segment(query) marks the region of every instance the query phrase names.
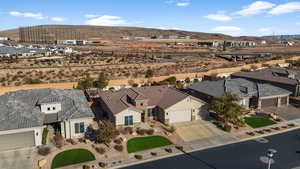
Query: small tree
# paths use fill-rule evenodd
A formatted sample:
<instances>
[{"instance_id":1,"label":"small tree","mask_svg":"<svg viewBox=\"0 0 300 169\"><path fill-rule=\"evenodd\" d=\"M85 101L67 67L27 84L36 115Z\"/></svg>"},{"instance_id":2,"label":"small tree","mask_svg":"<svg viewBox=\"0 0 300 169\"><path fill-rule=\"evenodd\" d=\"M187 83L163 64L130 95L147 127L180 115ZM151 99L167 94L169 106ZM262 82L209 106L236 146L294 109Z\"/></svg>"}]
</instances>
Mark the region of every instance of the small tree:
<instances>
[{"instance_id":1,"label":"small tree","mask_svg":"<svg viewBox=\"0 0 300 169\"><path fill-rule=\"evenodd\" d=\"M146 79L147 78L149 78L153 77L154 73L153 70L149 69L148 69L145 74Z\"/></svg>"},{"instance_id":2,"label":"small tree","mask_svg":"<svg viewBox=\"0 0 300 169\"><path fill-rule=\"evenodd\" d=\"M78 84L76 88L79 89L83 90L84 89L92 88L93 86L93 80L88 73L87 75L86 73L86 77L78 82Z\"/></svg>"},{"instance_id":3,"label":"small tree","mask_svg":"<svg viewBox=\"0 0 300 169\"><path fill-rule=\"evenodd\" d=\"M237 125L243 125L243 120L241 120L242 112L243 108L237 103L239 100L239 99L237 96L233 95L230 93L225 93L224 95L220 97L216 97L211 105L211 107L217 114L219 116L225 120L225 122L231 122Z\"/></svg>"},{"instance_id":4,"label":"small tree","mask_svg":"<svg viewBox=\"0 0 300 169\"><path fill-rule=\"evenodd\" d=\"M106 87L108 85L108 81L106 76L102 71L99 75L97 80L95 84L95 87L102 89Z\"/></svg>"},{"instance_id":5,"label":"small tree","mask_svg":"<svg viewBox=\"0 0 300 169\"><path fill-rule=\"evenodd\" d=\"M107 144L111 142L116 136L116 130L114 126L111 122L105 122L103 123L99 123L99 128L96 132L96 141L99 143L105 143Z\"/></svg>"},{"instance_id":6,"label":"small tree","mask_svg":"<svg viewBox=\"0 0 300 169\"><path fill-rule=\"evenodd\" d=\"M186 81L184 82L189 84L191 81L189 77L188 77L184 80Z\"/></svg>"},{"instance_id":7,"label":"small tree","mask_svg":"<svg viewBox=\"0 0 300 169\"><path fill-rule=\"evenodd\" d=\"M195 80L192 82L197 83L199 82L199 79L195 78L197 79L193 79Z\"/></svg>"}]
</instances>

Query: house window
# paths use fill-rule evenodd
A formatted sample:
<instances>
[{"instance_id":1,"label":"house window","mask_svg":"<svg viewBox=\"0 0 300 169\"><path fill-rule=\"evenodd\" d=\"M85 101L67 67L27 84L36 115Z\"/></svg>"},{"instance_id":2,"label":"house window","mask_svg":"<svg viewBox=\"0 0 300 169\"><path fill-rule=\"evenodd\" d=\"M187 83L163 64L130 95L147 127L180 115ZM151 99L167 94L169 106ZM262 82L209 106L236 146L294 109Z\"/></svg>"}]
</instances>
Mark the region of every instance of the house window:
<instances>
[{"instance_id":1,"label":"house window","mask_svg":"<svg viewBox=\"0 0 300 169\"><path fill-rule=\"evenodd\" d=\"M133 116L125 116L125 126L128 126L133 125Z\"/></svg>"},{"instance_id":2,"label":"house window","mask_svg":"<svg viewBox=\"0 0 300 169\"><path fill-rule=\"evenodd\" d=\"M49 111L52 109L49 107L46 109Z\"/></svg>"},{"instance_id":3,"label":"house window","mask_svg":"<svg viewBox=\"0 0 300 169\"><path fill-rule=\"evenodd\" d=\"M75 123L75 134L84 133L85 132L84 123L85 122L81 122L79 123Z\"/></svg>"},{"instance_id":4,"label":"house window","mask_svg":"<svg viewBox=\"0 0 300 169\"><path fill-rule=\"evenodd\" d=\"M148 108L148 115L149 117L153 117L156 116L156 113L154 108L150 108L149 110Z\"/></svg>"},{"instance_id":5,"label":"house window","mask_svg":"<svg viewBox=\"0 0 300 169\"><path fill-rule=\"evenodd\" d=\"M56 110L56 108L54 107L51 109Z\"/></svg>"},{"instance_id":6,"label":"house window","mask_svg":"<svg viewBox=\"0 0 300 169\"><path fill-rule=\"evenodd\" d=\"M143 106L143 103L139 104L142 106Z\"/></svg>"}]
</instances>

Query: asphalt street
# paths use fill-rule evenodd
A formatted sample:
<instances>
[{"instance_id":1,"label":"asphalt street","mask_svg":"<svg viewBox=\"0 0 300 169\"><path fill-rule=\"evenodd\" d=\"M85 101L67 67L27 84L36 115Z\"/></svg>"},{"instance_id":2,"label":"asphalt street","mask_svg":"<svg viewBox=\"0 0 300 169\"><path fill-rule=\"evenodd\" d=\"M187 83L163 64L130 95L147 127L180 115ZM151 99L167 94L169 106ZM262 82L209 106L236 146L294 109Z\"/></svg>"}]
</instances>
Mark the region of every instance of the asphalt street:
<instances>
[{"instance_id":1,"label":"asphalt street","mask_svg":"<svg viewBox=\"0 0 300 169\"><path fill-rule=\"evenodd\" d=\"M281 134L270 136L263 139L253 140L212 148L176 156L128 167L126 169L192 169L267 169L267 164L265 163L267 160L266 154L267 150L271 148L277 150L277 152L274 157L274 162L271 166L271 169L289 169L296 168L300 167L300 129L299 129Z\"/></svg>"}]
</instances>

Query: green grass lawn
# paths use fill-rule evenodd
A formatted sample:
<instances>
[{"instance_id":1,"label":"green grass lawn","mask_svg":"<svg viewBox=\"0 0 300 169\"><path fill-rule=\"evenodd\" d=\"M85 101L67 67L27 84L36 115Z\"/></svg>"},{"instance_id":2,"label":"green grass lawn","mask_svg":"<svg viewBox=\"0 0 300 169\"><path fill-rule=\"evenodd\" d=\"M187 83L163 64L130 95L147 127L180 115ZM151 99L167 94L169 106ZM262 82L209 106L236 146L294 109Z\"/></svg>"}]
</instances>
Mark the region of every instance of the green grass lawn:
<instances>
[{"instance_id":1,"label":"green grass lawn","mask_svg":"<svg viewBox=\"0 0 300 169\"><path fill-rule=\"evenodd\" d=\"M271 125L275 124L277 123L273 121L265 118L259 117L246 117L245 120L246 123L253 128L258 128Z\"/></svg>"},{"instance_id":2,"label":"green grass lawn","mask_svg":"<svg viewBox=\"0 0 300 169\"><path fill-rule=\"evenodd\" d=\"M141 137L133 138L129 140L128 139L127 146L127 150L129 153L141 151L158 147L170 145L172 144L172 142L166 138L161 136L147 136L145 137Z\"/></svg>"},{"instance_id":3,"label":"green grass lawn","mask_svg":"<svg viewBox=\"0 0 300 169\"><path fill-rule=\"evenodd\" d=\"M91 161L95 160L95 156L89 151L85 149L71 149L73 150L68 150L60 153L56 155L52 162L51 169L53 169L57 168L74 164L81 163L89 161Z\"/></svg>"}]
</instances>

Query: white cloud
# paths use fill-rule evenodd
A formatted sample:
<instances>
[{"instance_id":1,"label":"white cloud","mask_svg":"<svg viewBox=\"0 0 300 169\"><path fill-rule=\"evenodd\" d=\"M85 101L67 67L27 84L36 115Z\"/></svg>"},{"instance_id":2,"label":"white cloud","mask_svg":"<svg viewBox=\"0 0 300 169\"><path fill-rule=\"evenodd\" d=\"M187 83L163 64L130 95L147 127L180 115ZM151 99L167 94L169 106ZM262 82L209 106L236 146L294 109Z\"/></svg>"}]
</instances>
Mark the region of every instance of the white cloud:
<instances>
[{"instance_id":1,"label":"white cloud","mask_svg":"<svg viewBox=\"0 0 300 169\"><path fill-rule=\"evenodd\" d=\"M91 14L85 14L87 15L83 15L87 18L94 18L99 17L99 15Z\"/></svg>"},{"instance_id":2,"label":"white cloud","mask_svg":"<svg viewBox=\"0 0 300 169\"><path fill-rule=\"evenodd\" d=\"M112 26L123 25L130 24L127 21L118 16L114 16L104 15L96 18L88 19L86 23L90 25L108 26Z\"/></svg>"},{"instance_id":3,"label":"white cloud","mask_svg":"<svg viewBox=\"0 0 300 169\"><path fill-rule=\"evenodd\" d=\"M44 16L40 13L32 13L26 12L24 13L16 11L12 11L8 13L12 16L21 17L28 17L36 19L45 19L48 18Z\"/></svg>"},{"instance_id":4,"label":"white cloud","mask_svg":"<svg viewBox=\"0 0 300 169\"><path fill-rule=\"evenodd\" d=\"M291 2L283 4L277 6L270 11L269 14L273 15L277 15L289 13L295 12L299 10L300 10L300 2Z\"/></svg>"},{"instance_id":5,"label":"white cloud","mask_svg":"<svg viewBox=\"0 0 300 169\"><path fill-rule=\"evenodd\" d=\"M274 33L274 29L272 28L262 28L258 29L258 32L265 35L269 35Z\"/></svg>"},{"instance_id":6,"label":"white cloud","mask_svg":"<svg viewBox=\"0 0 300 169\"><path fill-rule=\"evenodd\" d=\"M240 35L242 30L240 27L232 26L217 26L219 27L215 27L215 28L211 30L218 33L222 33L231 35L236 36L236 35Z\"/></svg>"},{"instance_id":7,"label":"white cloud","mask_svg":"<svg viewBox=\"0 0 300 169\"><path fill-rule=\"evenodd\" d=\"M300 25L300 22L296 22L296 25Z\"/></svg>"},{"instance_id":8,"label":"white cloud","mask_svg":"<svg viewBox=\"0 0 300 169\"><path fill-rule=\"evenodd\" d=\"M243 16L247 16L259 14L264 12L269 9L272 9L275 5L275 4L265 1L258 1L254 2L248 6L245 7L241 10L236 12L236 14Z\"/></svg>"},{"instance_id":9,"label":"white cloud","mask_svg":"<svg viewBox=\"0 0 300 169\"><path fill-rule=\"evenodd\" d=\"M180 7L185 7L190 5L190 2L177 2L176 5Z\"/></svg>"},{"instance_id":10,"label":"white cloud","mask_svg":"<svg viewBox=\"0 0 300 169\"><path fill-rule=\"evenodd\" d=\"M272 27L264 27L266 28L262 28L258 29L258 33L261 35L274 35L287 34L290 32L287 30L280 29Z\"/></svg>"},{"instance_id":11,"label":"white cloud","mask_svg":"<svg viewBox=\"0 0 300 169\"><path fill-rule=\"evenodd\" d=\"M224 22L232 20L232 17L224 14L223 12L219 12L215 14L210 14L204 17L211 20L212 20Z\"/></svg>"},{"instance_id":12,"label":"white cloud","mask_svg":"<svg viewBox=\"0 0 300 169\"><path fill-rule=\"evenodd\" d=\"M61 17L52 17L51 20L55 22L61 22L65 21L65 19Z\"/></svg>"}]
</instances>

